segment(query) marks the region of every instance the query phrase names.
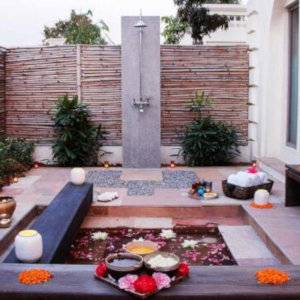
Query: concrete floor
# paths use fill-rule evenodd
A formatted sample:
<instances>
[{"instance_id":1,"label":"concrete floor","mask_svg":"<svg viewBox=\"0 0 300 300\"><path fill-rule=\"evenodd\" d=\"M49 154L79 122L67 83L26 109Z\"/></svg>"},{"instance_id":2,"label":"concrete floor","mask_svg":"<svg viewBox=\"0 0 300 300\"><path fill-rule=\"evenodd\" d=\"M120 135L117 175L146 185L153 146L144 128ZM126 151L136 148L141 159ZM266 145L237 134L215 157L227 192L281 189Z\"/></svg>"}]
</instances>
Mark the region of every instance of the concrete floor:
<instances>
[{"instance_id":1,"label":"concrete floor","mask_svg":"<svg viewBox=\"0 0 300 300\"><path fill-rule=\"evenodd\" d=\"M243 265L264 264L274 264L279 263L275 256L282 261L300 265L300 208L287 208L283 207L284 193L284 186L280 181L275 181L271 200L275 205L274 209L266 210L254 209L250 207L251 200L247 201L239 201L225 197L222 192L221 181L234 172L245 169L245 167L219 167L181 168L175 170L193 170L200 179L213 181L214 190L218 192L220 196L217 200L199 200L189 199L186 189L156 189L154 195L148 196L128 196L126 188L117 189L113 188L95 188L95 194L106 191L118 191L120 198L110 203L105 203L94 202L92 207L102 209L119 209L118 215L97 216L92 214L88 216L82 226L87 227L99 227L123 225L141 227L153 225L155 227L171 227L175 224L198 225L208 222L216 222L224 227L220 228L228 245ZM3 188L1 195L9 195L15 197L17 203L17 207L14 217L13 227L37 205L47 205L69 180L70 169L64 168L43 167L36 169L32 169L25 178L20 178L19 182ZM145 170L111 168L111 170L122 170L121 180L148 180L161 181L163 169ZM192 218L188 209L209 207L214 206L219 212L215 214ZM229 217L232 206L241 207L246 212L248 221L252 226L241 222L240 218L233 216ZM145 210L153 208L147 216L130 216L130 206L134 210L135 205ZM157 212L172 207L183 209L171 217L167 215L157 215ZM0 229L0 245L5 239L11 229ZM87 168L86 170L94 170L97 168ZM242 242L236 242L239 236ZM251 243L252 250L248 247Z\"/></svg>"}]
</instances>

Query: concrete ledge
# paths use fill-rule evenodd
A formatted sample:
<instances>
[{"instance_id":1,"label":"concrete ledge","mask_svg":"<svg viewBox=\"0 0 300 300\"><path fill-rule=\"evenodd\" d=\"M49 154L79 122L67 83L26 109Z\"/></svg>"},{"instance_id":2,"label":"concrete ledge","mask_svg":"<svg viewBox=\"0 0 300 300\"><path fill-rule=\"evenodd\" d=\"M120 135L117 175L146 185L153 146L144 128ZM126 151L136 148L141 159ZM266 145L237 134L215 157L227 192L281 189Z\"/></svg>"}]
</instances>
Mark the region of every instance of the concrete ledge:
<instances>
[{"instance_id":1,"label":"concrete ledge","mask_svg":"<svg viewBox=\"0 0 300 300\"><path fill-rule=\"evenodd\" d=\"M192 267L190 277L185 280L175 287L160 292L154 298L158 300L189 300L210 300L214 299L223 300L237 300L241 299L254 300L264 300L268 299L287 300L300 298L300 266L282 266L281 269L288 272L292 280L283 286L278 286L262 285L257 283L255 275L258 267L253 267L221 266L222 267ZM53 272L54 276L52 280L45 285L28 286L20 284L17 279L18 273L28 268L34 268L36 265L2 264L0 267L0 300L18 300L22 299L31 300L45 299L50 300L66 299L79 300L108 300L133 299L131 296L95 279L93 274L96 266L86 265L41 265L40 267Z\"/></svg>"}]
</instances>

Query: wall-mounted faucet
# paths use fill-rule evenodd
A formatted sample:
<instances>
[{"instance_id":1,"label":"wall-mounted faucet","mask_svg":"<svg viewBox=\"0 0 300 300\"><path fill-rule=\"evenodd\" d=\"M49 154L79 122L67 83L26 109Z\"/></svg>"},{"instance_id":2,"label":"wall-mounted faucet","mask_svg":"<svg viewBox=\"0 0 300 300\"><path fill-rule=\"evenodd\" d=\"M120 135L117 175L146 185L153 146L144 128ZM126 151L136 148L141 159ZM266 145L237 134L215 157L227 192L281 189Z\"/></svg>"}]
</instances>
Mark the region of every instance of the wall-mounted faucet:
<instances>
[{"instance_id":1,"label":"wall-mounted faucet","mask_svg":"<svg viewBox=\"0 0 300 300\"><path fill-rule=\"evenodd\" d=\"M143 89L142 76L143 72L142 68L142 64L143 44L143 31L147 26L144 22L142 18L142 13L141 11L139 21L133 26L139 30L139 99L133 99L133 105L139 109L139 112L144 112L144 108L150 105L150 98L144 98L143 95Z\"/></svg>"}]
</instances>

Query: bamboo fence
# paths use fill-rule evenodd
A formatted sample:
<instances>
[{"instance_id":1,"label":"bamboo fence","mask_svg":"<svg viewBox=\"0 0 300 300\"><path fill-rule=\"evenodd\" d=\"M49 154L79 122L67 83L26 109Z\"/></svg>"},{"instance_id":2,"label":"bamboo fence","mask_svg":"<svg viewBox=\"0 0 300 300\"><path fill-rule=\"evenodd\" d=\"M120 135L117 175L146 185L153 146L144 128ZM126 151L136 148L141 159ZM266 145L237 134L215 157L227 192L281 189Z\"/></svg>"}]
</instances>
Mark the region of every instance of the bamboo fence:
<instances>
[{"instance_id":1,"label":"bamboo fence","mask_svg":"<svg viewBox=\"0 0 300 300\"><path fill-rule=\"evenodd\" d=\"M102 124L107 133L106 145L121 145L121 46L102 46L79 45L72 46L21 48L8 49L6 55L5 71L6 87L5 91L6 113L6 130L8 135L29 138L35 140L52 140L53 133L52 111L59 96L66 94L73 95L78 94L81 101L89 106L93 122ZM187 107L196 90L204 91L215 100L208 114L217 120L223 120L237 127L243 144L247 144L248 134L248 50L246 46L161 46L161 71L162 145L178 145L179 137L188 123L192 121L195 116ZM3 87L1 88L1 54L0 56L0 114L3 109Z\"/></svg>"}]
</instances>

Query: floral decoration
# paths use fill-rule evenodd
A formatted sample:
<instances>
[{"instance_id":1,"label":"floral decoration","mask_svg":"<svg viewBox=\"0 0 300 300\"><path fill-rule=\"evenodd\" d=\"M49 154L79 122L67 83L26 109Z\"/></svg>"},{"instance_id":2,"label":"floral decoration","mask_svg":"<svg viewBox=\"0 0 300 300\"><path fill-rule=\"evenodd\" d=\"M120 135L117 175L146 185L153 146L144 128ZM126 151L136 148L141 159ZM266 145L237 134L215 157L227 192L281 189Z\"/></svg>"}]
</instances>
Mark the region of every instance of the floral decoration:
<instances>
[{"instance_id":1,"label":"floral decoration","mask_svg":"<svg viewBox=\"0 0 300 300\"><path fill-rule=\"evenodd\" d=\"M266 269L262 269L256 272L256 277L258 282L262 284L266 284L279 285L286 283L288 280L289 282L289 275L285 272L282 271L278 269L272 268L264 268Z\"/></svg>"},{"instance_id":2,"label":"floral decoration","mask_svg":"<svg viewBox=\"0 0 300 300\"><path fill-rule=\"evenodd\" d=\"M169 239L176 238L176 233L171 229L162 229L161 234L160 232L160 236L166 239Z\"/></svg>"},{"instance_id":3,"label":"floral decoration","mask_svg":"<svg viewBox=\"0 0 300 300\"><path fill-rule=\"evenodd\" d=\"M171 278L167 275L164 273L158 272L156 272L152 274L152 276L154 279L156 283L158 291L159 290L166 288L169 288L171 283Z\"/></svg>"},{"instance_id":4,"label":"floral decoration","mask_svg":"<svg viewBox=\"0 0 300 300\"><path fill-rule=\"evenodd\" d=\"M183 262L181 264L180 262L179 268L177 270L177 274L178 276L182 276L185 277L189 275L189 267L187 263Z\"/></svg>"},{"instance_id":5,"label":"floral decoration","mask_svg":"<svg viewBox=\"0 0 300 300\"><path fill-rule=\"evenodd\" d=\"M99 240L103 240L103 241L107 239L108 235L108 233L107 232L103 232L100 231L92 233L92 238L94 241Z\"/></svg>"},{"instance_id":6,"label":"floral decoration","mask_svg":"<svg viewBox=\"0 0 300 300\"><path fill-rule=\"evenodd\" d=\"M121 289L128 290L134 292L135 290L134 283L138 278L138 276L136 275L130 275L130 274L123 277L122 277L118 280L118 284Z\"/></svg>"},{"instance_id":7,"label":"floral decoration","mask_svg":"<svg viewBox=\"0 0 300 300\"><path fill-rule=\"evenodd\" d=\"M97 266L96 271L96 275L99 277L106 277L106 276L108 272L108 271L107 267L105 263L101 263Z\"/></svg>"},{"instance_id":8,"label":"floral decoration","mask_svg":"<svg viewBox=\"0 0 300 300\"><path fill-rule=\"evenodd\" d=\"M32 285L44 283L49 281L53 278L53 274L50 272L46 270L42 269L30 269L22 272L18 275L18 279L20 283L28 285Z\"/></svg>"},{"instance_id":9,"label":"floral decoration","mask_svg":"<svg viewBox=\"0 0 300 300\"><path fill-rule=\"evenodd\" d=\"M134 287L135 291L139 293L146 294L154 293L157 289L157 285L155 279L151 276L147 275L143 274L145 275L140 275L136 281L134 283Z\"/></svg>"},{"instance_id":10,"label":"floral decoration","mask_svg":"<svg viewBox=\"0 0 300 300\"><path fill-rule=\"evenodd\" d=\"M191 248L193 249L198 245L199 241L195 240L184 240L182 244L181 244L183 248Z\"/></svg>"}]
</instances>

